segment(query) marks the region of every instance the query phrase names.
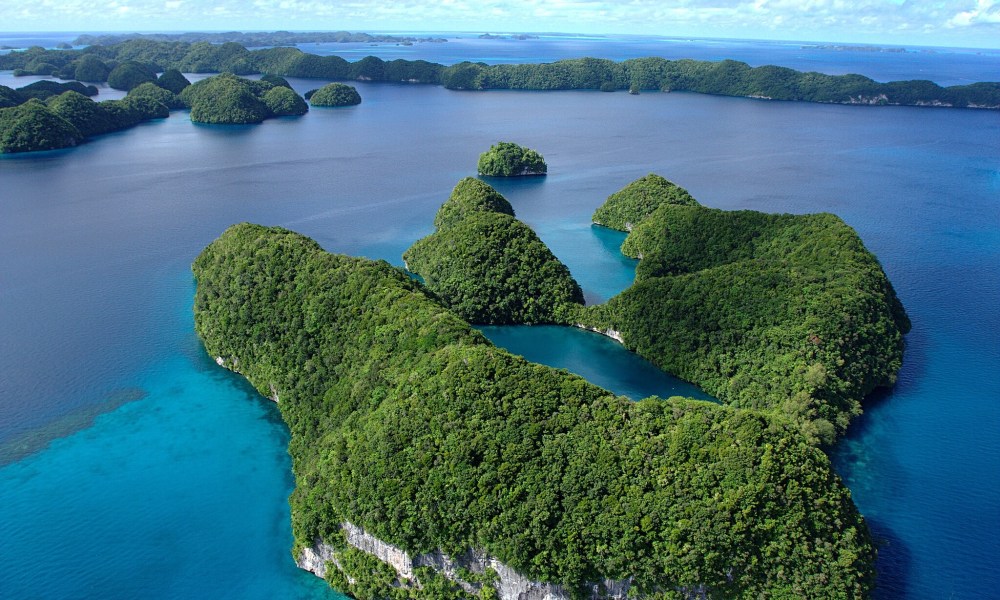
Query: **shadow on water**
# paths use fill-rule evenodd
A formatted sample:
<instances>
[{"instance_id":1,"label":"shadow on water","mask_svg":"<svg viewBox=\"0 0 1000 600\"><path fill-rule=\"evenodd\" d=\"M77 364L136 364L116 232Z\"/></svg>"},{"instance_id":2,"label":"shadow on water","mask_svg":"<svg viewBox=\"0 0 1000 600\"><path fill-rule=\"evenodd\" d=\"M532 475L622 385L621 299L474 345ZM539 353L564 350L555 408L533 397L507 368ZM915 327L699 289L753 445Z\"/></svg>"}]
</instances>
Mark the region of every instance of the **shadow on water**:
<instances>
[{"instance_id":1,"label":"shadow on water","mask_svg":"<svg viewBox=\"0 0 1000 600\"><path fill-rule=\"evenodd\" d=\"M836 470L851 489L854 497L902 497L908 484L899 457L888 447L872 443L884 433L886 410L890 410L893 404L906 400L924 377L927 366L927 341L925 332L916 329L907 335L903 367L900 371L897 383L893 387L877 389L863 399L864 413L853 420L845 436L829 451ZM912 553L898 534L889 527L888 522L866 513L865 518L878 549L876 586L871 598L883 600L906 598L913 561Z\"/></svg>"},{"instance_id":2,"label":"shadow on water","mask_svg":"<svg viewBox=\"0 0 1000 600\"><path fill-rule=\"evenodd\" d=\"M534 189L539 187L545 183L547 179L548 175L541 175L506 177L498 177L478 175L478 179L488 184L509 199L509 194L516 194L520 191Z\"/></svg>"},{"instance_id":3,"label":"shadow on water","mask_svg":"<svg viewBox=\"0 0 1000 600\"><path fill-rule=\"evenodd\" d=\"M912 563L911 553L902 539L884 523L876 519L866 518L870 531L878 549L878 557L876 563L877 576L875 588L871 596L875 600L896 600L907 597L909 575Z\"/></svg>"},{"instance_id":4,"label":"shadow on water","mask_svg":"<svg viewBox=\"0 0 1000 600\"><path fill-rule=\"evenodd\" d=\"M897 382L893 386L877 388L862 400L863 413L852 420L845 437L845 441L855 441L860 440L870 433L872 426L878 423L880 412L893 402L903 400L915 389L926 373L928 362L926 332L914 329L905 337L906 345L904 350L903 365L898 374Z\"/></svg>"},{"instance_id":5,"label":"shadow on water","mask_svg":"<svg viewBox=\"0 0 1000 600\"><path fill-rule=\"evenodd\" d=\"M12 438L0 444L0 467L19 461L48 447L54 440L66 437L91 426L97 417L115 410L127 403L143 399L149 394L145 389L130 387L112 391L101 402L78 409L41 426L17 434Z\"/></svg>"},{"instance_id":6,"label":"shadow on water","mask_svg":"<svg viewBox=\"0 0 1000 600\"><path fill-rule=\"evenodd\" d=\"M191 124L195 126L199 131L210 135L214 135L226 137L245 137L254 132L257 124L222 124L204 123L191 120Z\"/></svg>"}]
</instances>

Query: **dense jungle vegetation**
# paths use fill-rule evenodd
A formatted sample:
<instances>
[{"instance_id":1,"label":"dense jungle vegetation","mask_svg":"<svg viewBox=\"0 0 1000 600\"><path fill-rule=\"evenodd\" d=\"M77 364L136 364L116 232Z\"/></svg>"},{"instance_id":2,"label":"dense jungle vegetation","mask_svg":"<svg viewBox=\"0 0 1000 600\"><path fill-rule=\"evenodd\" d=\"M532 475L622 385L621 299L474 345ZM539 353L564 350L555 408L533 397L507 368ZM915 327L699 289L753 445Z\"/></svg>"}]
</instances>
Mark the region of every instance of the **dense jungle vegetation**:
<instances>
[{"instance_id":1,"label":"dense jungle vegetation","mask_svg":"<svg viewBox=\"0 0 1000 600\"><path fill-rule=\"evenodd\" d=\"M942 106L1000 108L1000 83L993 81L946 87L922 79L881 83L860 75L828 75L769 65L755 67L736 61L671 60L653 57L616 61L593 58L572 59L540 64L490 64L465 62L450 66L425 61L383 60L371 55L353 63L337 56L316 56L291 47L275 47L250 50L234 41L224 43L169 41L137 38L108 45L94 45L82 50L47 50L37 47L0 56L0 69L13 69L16 73L54 75L64 78L98 82L119 64L129 60L145 64L157 73L172 68L188 73L229 72L239 75L259 73L338 80L352 80L438 84L456 90L522 89L527 90L563 90L574 89L650 91L685 91L718 95L829 103Z\"/></svg>"},{"instance_id":2,"label":"dense jungle vegetation","mask_svg":"<svg viewBox=\"0 0 1000 600\"><path fill-rule=\"evenodd\" d=\"M83 86L77 82L62 84L44 81L14 90L0 85L0 153L9 153L59 149L74 146L92 136L128 128L147 120L167 117L171 108L181 107L180 100L175 94L152 83L144 83L131 90L124 99L95 102L88 95L92 86Z\"/></svg>"},{"instance_id":3,"label":"dense jungle vegetation","mask_svg":"<svg viewBox=\"0 0 1000 600\"><path fill-rule=\"evenodd\" d=\"M309 110L306 103L281 77L264 78L260 81L252 81L229 74L223 74L205 79L192 86L178 70L168 70L158 77L148 78L148 72L124 69L120 85L130 90L124 99L95 102L85 95L96 95L97 89L77 82L63 83L41 81L17 90L0 85L0 153L25 152L72 147L92 136L128 128L147 120L167 117L172 109L191 108L191 121L209 123L256 123L270 117L302 115Z\"/></svg>"},{"instance_id":4,"label":"dense jungle vegetation","mask_svg":"<svg viewBox=\"0 0 1000 600\"><path fill-rule=\"evenodd\" d=\"M464 178L456 187L435 218L436 231L417 242L403 254L409 270L421 276L426 286L463 319L476 324L532 324L564 321L567 304L583 305L583 294L567 267L556 258L530 227L515 218L513 209L504 197L486 183L474 178Z\"/></svg>"},{"instance_id":5,"label":"dense jungle vegetation","mask_svg":"<svg viewBox=\"0 0 1000 600\"><path fill-rule=\"evenodd\" d=\"M591 220L596 224L621 231L631 231L634 225L642 221L650 215L662 204L666 203L682 205L698 205L697 201L684 189L656 174L650 174L630 183L621 190L611 195L595 212Z\"/></svg>"},{"instance_id":6,"label":"dense jungle vegetation","mask_svg":"<svg viewBox=\"0 0 1000 600\"><path fill-rule=\"evenodd\" d=\"M307 92L307 98L312 106L327 106L331 107L350 106L360 104L362 100L356 88L352 86L340 83L330 83L318 89Z\"/></svg>"},{"instance_id":7,"label":"dense jungle vegetation","mask_svg":"<svg viewBox=\"0 0 1000 600\"><path fill-rule=\"evenodd\" d=\"M504 177L536 175L547 175L547 165L542 156L536 151L511 142L499 142L491 145L490 149L480 155L477 165L478 173L483 176Z\"/></svg>"},{"instance_id":8,"label":"dense jungle vegetation","mask_svg":"<svg viewBox=\"0 0 1000 600\"><path fill-rule=\"evenodd\" d=\"M709 209L699 205L686 191L652 174L615 193L595 212L594 221L631 232L621 248L626 255L640 259L634 285L604 305L586 308L578 318L585 326L619 331L625 345L671 373L695 383L729 405L774 411L797 422L810 440L829 444L861 410L860 400L876 387L892 385L902 362L903 336L910 328L909 321L877 259L864 246L854 230L833 214L795 215Z\"/></svg>"},{"instance_id":9,"label":"dense jungle vegetation","mask_svg":"<svg viewBox=\"0 0 1000 600\"><path fill-rule=\"evenodd\" d=\"M330 575L333 582L355 577L351 592L362 598L436 597L436 584L410 591L395 587L395 575L339 543L341 522L349 521L413 554L439 549L456 556L469 548L482 549L532 579L561 583L582 594L584 582L633 577L636 591L667 599L700 589L717 598L855 598L865 596L872 586L874 550L867 528L824 453L784 420L766 412L681 399L628 401L566 372L526 362L498 348L427 294L422 285L388 264L326 253L313 241L283 229L244 224L230 228L195 259L195 324L208 352L246 377L262 393L275 399L291 431L290 451L297 485L291 499L296 551L323 538L341 549L338 556L347 573Z\"/></svg>"},{"instance_id":10,"label":"dense jungle vegetation","mask_svg":"<svg viewBox=\"0 0 1000 600\"><path fill-rule=\"evenodd\" d=\"M281 116L296 116L304 114L308 111L308 106L301 96L285 85L276 85L266 80L260 81L250 80L227 73L223 73L197 82L186 88L180 94L181 99L191 110L191 120L195 122L215 124L244 124L259 123L266 119Z\"/></svg>"}]
</instances>

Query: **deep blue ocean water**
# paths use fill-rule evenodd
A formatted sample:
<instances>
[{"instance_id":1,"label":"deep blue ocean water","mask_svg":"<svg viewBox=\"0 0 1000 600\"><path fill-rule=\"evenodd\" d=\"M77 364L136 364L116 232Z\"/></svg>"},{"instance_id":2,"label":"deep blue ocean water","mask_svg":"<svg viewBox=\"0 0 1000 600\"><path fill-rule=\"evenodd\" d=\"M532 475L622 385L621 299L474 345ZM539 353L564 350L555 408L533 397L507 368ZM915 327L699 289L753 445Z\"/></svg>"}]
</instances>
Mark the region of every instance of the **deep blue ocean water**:
<instances>
[{"instance_id":1,"label":"deep blue ocean water","mask_svg":"<svg viewBox=\"0 0 1000 600\"><path fill-rule=\"evenodd\" d=\"M879 598L990 598L1000 584L1000 340L1000 113L966 110L812 105L681 94L450 92L437 87L357 84L365 102L350 109L315 109L305 116L243 127L195 126L184 112L68 150L0 158L0 547L0 598L329 598L337 595L292 564L286 498L291 489L286 431L274 406L206 357L193 333L191 259L229 224L245 220L288 227L314 237L328 250L385 259L399 266L402 250L431 230L434 212L460 178L474 174L476 157L492 143L507 138L540 150L548 160L550 176L528 181L492 181L572 271L592 302L602 301L629 284L635 264L616 253L621 236L590 225L589 216L608 194L652 171L673 179L709 207L795 212L831 211L846 219L879 257L914 322L897 388L868 401L866 413L834 451L834 461L881 542ZM615 379L602 384L621 393L645 395L665 382L609 341L585 331L504 331L567 369L580 362ZM323 82L292 80L301 92ZM24 85L5 72L0 84Z\"/></svg>"}]
</instances>

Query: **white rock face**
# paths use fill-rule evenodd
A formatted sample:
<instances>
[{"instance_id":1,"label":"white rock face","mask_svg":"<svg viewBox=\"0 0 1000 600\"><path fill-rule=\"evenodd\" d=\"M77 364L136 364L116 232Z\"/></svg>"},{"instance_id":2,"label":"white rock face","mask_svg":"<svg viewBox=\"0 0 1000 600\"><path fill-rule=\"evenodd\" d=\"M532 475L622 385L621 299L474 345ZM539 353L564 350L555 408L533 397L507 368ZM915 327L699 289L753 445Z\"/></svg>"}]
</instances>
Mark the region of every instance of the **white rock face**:
<instances>
[{"instance_id":1,"label":"white rock face","mask_svg":"<svg viewBox=\"0 0 1000 600\"><path fill-rule=\"evenodd\" d=\"M325 544L316 544L311 547L304 548L296 564L303 569L313 573L321 578L325 578L326 574L326 562L337 562L334 556L332 547Z\"/></svg>"},{"instance_id":2,"label":"white rock face","mask_svg":"<svg viewBox=\"0 0 1000 600\"><path fill-rule=\"evenodd\" d=\"M580 323L575 323L575 327L595 332L615 340L624 345L623 337L619 331L609 328L604 330L593 327L589 327Z\"/></svg>"},{"instance_id":3,"label":"white rock face","mask_svg":"<svg viewBox=\"0 0 1000 600\"><path fill-rule=\"evenodd\" d=\"M413 561L404 550L386 543L349 522L344 522L341 526L346 535L347 543L358 549L374 556L381 561L390 565L398 572L401 578L408 579L413 579Z\"/></svg>"},{"instance_id":4,"label":"white rock face","mask_svg":"<svg viewBox=\"0 0 1000 600\"><path fill-rule=\"evenodd\" d=\"M566 589L559 585L530 580L495 558L481 551L470 550L458 557L451 557L439 551L419 555L412 557L402 549L381 540L349 522L341 524L348 544L375 557L394 568L399 575L401 584L405 586L419 585L413 578L414 569L418 567L429 567L458 584L469 593L476 593L482 584L465 581L458 576L458 569L463 568L477 574L484 574L490 569L498 575L494 585L501 600L569 600L570 595ZM311 547L304 548L297 562L298 566L321 577L326 577L326 562L336 562L333 548L319 540ZM625 600L632 582L630 578L622 581L606 580L592 584L590 598L594 600Z\"/></svg>"}]
</instances>

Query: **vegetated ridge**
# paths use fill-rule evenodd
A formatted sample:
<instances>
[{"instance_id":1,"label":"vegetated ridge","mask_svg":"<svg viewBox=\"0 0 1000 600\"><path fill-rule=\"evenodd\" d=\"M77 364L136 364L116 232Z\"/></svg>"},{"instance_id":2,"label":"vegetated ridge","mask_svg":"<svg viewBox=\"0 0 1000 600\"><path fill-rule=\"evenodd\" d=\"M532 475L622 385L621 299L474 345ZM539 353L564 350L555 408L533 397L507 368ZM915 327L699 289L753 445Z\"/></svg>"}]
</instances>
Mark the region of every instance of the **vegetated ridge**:
<instances>
[{"instance_id":1,"label":"vegetated ridge","mask_svg":"<svg viewBox=\"0 0 1000 600\"><path fill-rule=\"evenodd\" d=\"M358 598L495 598L494 572L416 570L407 577L351 544L345 531L364 531L411 554L440 552L456 558L471 549L490 555L528 578L559 584L575 596L609 594L607 584L641 597L754 597L863 598L872 586L875 549L865 525L826 456L792 425L770 413L681 399L628 401L566 372L526 362L498 348L427 294L423 286L389 264L325 253L314 241L282 229L243 224L230 228L195 259L195 325L208 351L219 363L244 375L260 392L276 400L289 429L296 488L290 500L296 555L321 544L331 552L327 576L338 588Z\"/></svg>"},{"instance_id":2,"label":"vegetated ridge","mask_svg":"<svg viewBox=\"0 0 1000 600\"><path fill-rule=\"evenodd\" d=\"M56 84L52 82L37 82L53 84L49 86L29 86L15 90L0 85L0 153L12 153L59 149L74 146L92 136L128 128L147 120L167 117L171 108L179 108L180 102L175 94L152 83L145 83L134 88L123 99L96 102L77 90L80 84Z\"/></svg>"},{"instance_id":3,"label":"vegetated ridge","mask_svg":"<svg viewBox=\"0 0 1000 600\"><path fill-rule=\"evenodd\" d=\"M563 322L568 317L558 314L566 311L568 304L583 305L583 293L567 267L557 259L531 228L515 218L513 209L507 200L493 188L480 180L468 177L458 183L435 217L436 232L416 242L403 256L409 270L421 276L427 287L447 306L468 322L483 324L529 324Z\"/></svg>"},{"instance_id":4,"label":"vegetated ridge","mask_svg":"<svg viewBox=\"0 0 1000 600\"><path fill-rule=\"evenodd\" d=\"M137 68L118 71L122 73L119 85L129 90L124 99L96 102L87 97L97 93L96 88L75 82L61 84L44 80L16 90L0 85L0 153L26 152L58 149L74 146L93 136L128 128L148 120L168 117L172 109L190 108L192 122L238 124L258 123L272 117L301 115L308 111L308 104L279 76L263 76L259 82L223 73L192 84L179 72L171 69L149 80L147 71Z\"/></svg>"},{"instance_id":5,"label":"vegetated ridge","mask_svg":"<svg viewBox=\"0 0 1000 600\"><path fill-rule=\"evenodd\" d=\"M303 98L290 88L287 83L276 85L266 80L254 81L227 73L223 73L197 82L186 88L180 93L180 98L191 110L191 120L195 122L217 124L246 124L259 123L268 118L283 116L297 116L308 112L308 106Z\"/></svg>"},{"instance_id":6,"label":"vegetated ridge","mask_svg":"<svg viewBox=\"0 0 1000 600\"><path fill-rule=\"evenodd\" d=\"M623 253L639 260L635 284L605 304L582 309L576 318L587 328L616 331L623 344L666 371L692 382L729 405L771 411L797 422L810 440L829 444L861 410L861 399L877 387L893 385L902 360L904 336L911 324L878 260L866 249L855 231L832 213L797 215L709 209L698 204L686 191L654 174L625 186L594 213L594 222L630 232L622 247Z\"/></svg>"},{"instance_id":7,"label":"vegetated ridge","mask_svg":"<svg viewBox=\"0 0 1000 600\"><path fill-rule=\"evenodd\" d=\"M1000 109L1000 83L994 81L944 87L927 80L896 81L882 84L862 75L829 75L769 65L756 67L732 59L715 62L686 59L672 60L656 57L638 58L617 62L605 59L581 58L538 64L492 64L465 62L448 66L421 60L411 61L400 59L385 61L371 55L353 63L337 56L316 56L291 47L276 47L251 50L237 43L158 41L141 38L104 46L91 46L82 50L47 50L37 47L0 56L0 69L14 69L16 74L55 75L67 79L78 78L81 70L93 78L125 61L143 62L158 72L172 67L184 72L229 72L241 75L259 73L340 80L353 80L439 84L454 90L518 89L529 90L566 90L573 89L651 91L681 91L765 99L850 104L932 106ZM83 70L85 59L90 66Z\"/></svg>"}]
</instances>

